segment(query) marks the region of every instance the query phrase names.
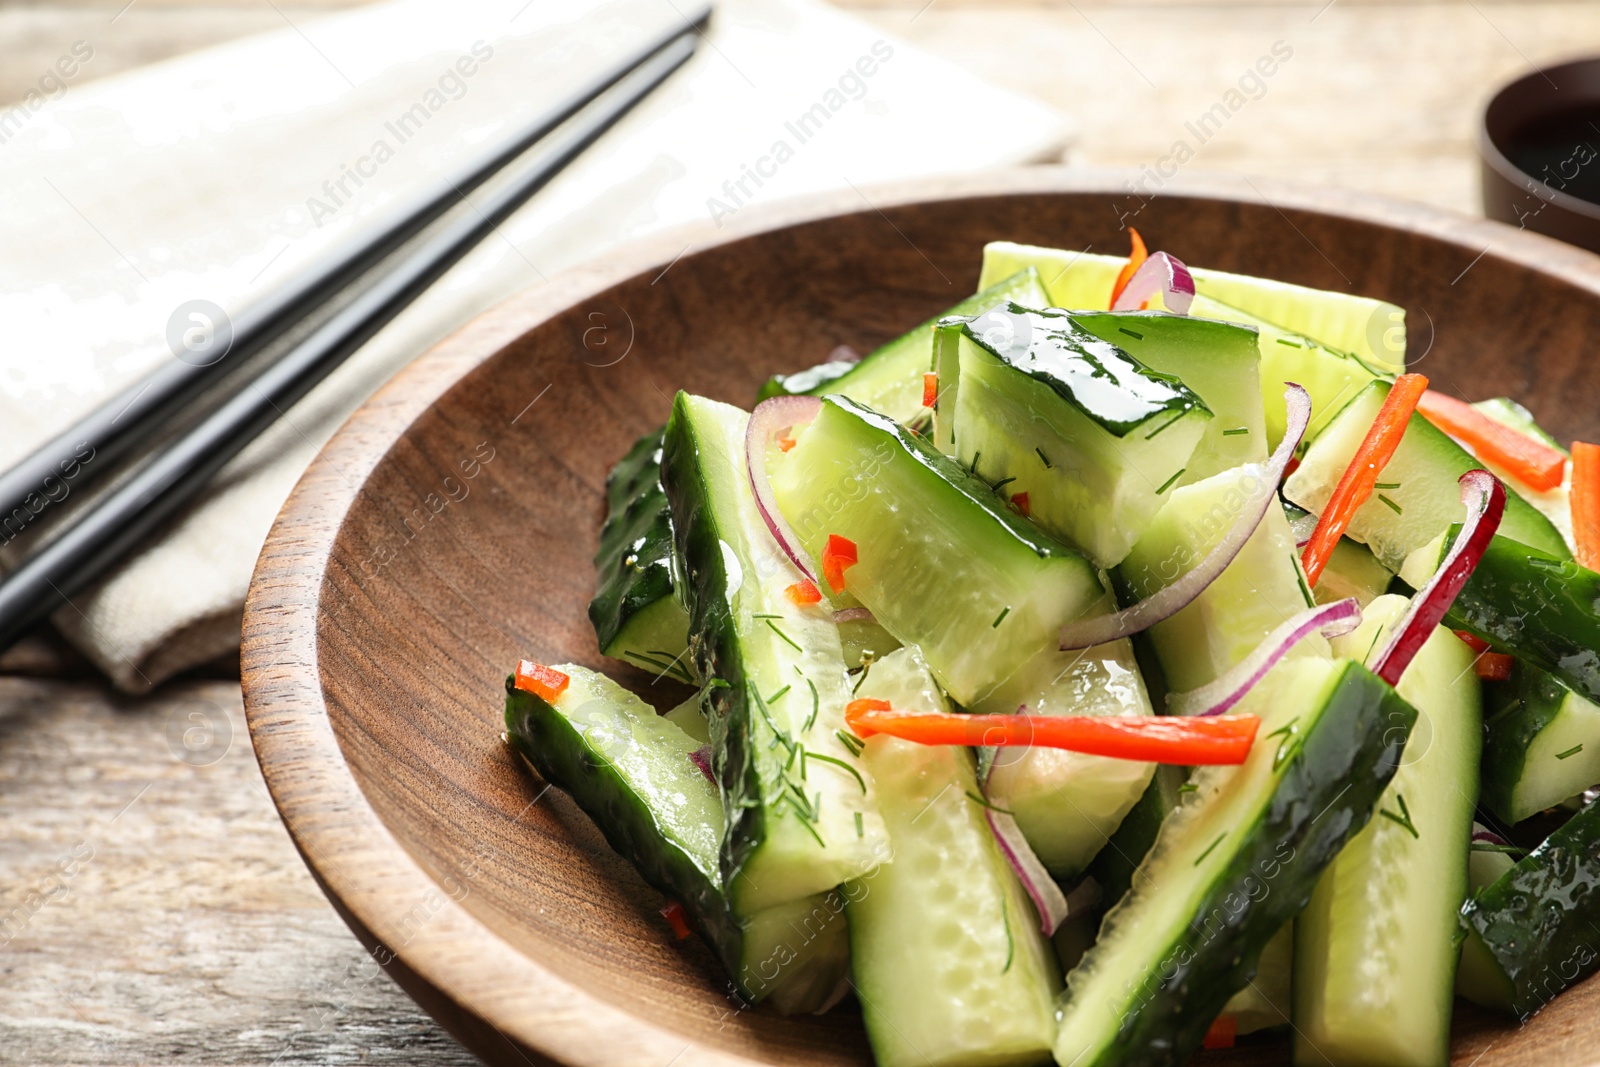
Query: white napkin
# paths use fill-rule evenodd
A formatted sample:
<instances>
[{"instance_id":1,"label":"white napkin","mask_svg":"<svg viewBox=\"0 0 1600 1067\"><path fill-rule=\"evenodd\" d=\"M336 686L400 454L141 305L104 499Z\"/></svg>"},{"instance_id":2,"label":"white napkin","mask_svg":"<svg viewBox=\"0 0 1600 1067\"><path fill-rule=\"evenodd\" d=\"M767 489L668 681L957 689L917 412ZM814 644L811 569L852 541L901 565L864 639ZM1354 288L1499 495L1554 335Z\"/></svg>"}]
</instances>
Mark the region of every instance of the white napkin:
<instances>
[{"instance_id":1,"label":"white napkin","mask_svg":"<svg viewBox=\"0 0 1600 1067\"><path fill-rule=\"evenodd\" d=\"M683 17L672 0L583 0L579 2L398 0L188 56L121 77L72 85L0 146L0 467L9 464L171 355L164 337L174 309L197 298L240 309L352 237L382 224L396 209L585 76ZM236 648L244 595L257 554L277 510L317 449L358 404L399 368L477 312L619 242L659 227L736 213L746 204L845 185L1056 158L1069 134L1059 113L992 87L861 22L806 0L723 0L698 56L225 469L205 497L108 578L55 613L55 624L124 690L137 691Z\"/></svg>"}]
</instances>

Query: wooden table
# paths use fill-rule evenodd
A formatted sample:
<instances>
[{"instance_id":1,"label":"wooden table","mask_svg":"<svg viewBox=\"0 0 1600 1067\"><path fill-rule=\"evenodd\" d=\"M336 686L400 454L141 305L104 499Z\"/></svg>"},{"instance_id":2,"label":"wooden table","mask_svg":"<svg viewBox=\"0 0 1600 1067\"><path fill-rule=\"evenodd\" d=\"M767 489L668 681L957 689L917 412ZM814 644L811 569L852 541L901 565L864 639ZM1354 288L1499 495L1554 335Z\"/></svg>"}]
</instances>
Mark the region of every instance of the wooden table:
<instances>
[{"instance_id":1,"label":"wooden table","mask_svg":"<svg viewBox=\"0 0 1600 1067\"><path fill-rule=\"evenodd\" d=\"M0 1063L470 1063L471 1059L382 975L331 910L294 852L265 793L245 734L238 683L225 666L135 701L118 697L49 645L35 643L0 661L0 768ZM1574 42L1600 39L1600 6L1585 3L1213 2L873 3L858 0L859 13L890 32L1076 116L1083 132L1072 160L1172 172L1186 144L1184 168L1224 169L1379 191L1472 212L1478 195L1471 131L1489 88L1536 63L1568 55ZM0 101L16 100L75 39L92 40L98 77L223 39L306 19L340 4L154 0L86 2L55 7L0 6ZM1264 56L1273 75L1245 83L1237 109L1224 98ZM1228 116L1193 129L1220 102Z\"/></svg>"}]
</instances>

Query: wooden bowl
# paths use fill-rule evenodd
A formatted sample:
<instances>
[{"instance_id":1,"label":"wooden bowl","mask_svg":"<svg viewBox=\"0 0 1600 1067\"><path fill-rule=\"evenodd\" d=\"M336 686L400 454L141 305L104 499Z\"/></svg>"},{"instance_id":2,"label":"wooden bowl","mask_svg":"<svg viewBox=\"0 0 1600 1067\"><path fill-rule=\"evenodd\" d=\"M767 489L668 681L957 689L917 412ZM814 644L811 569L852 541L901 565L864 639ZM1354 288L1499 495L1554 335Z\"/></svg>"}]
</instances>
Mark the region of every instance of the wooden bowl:
<instances>
[{"instance_id":1,"label":"wooden bowl","mask_svg":"<svg viewBox=\"0 0 1600 1067\"><path fill-rule=\"evenodd\" d=\"M1441 388L1475 398L1507 394L1524 400L1562 438L1600 435L1600 377L1586 369L1600 325L1600 257L1507 227L1386 200L1212 178L1142 205L1117 176L1044 168L843 193L741 213L736 225L675 233L629 247L500 305L431 350L357 412L310 467L281 513L260 557L244 621L243 676L250 730L267 783L294 841L336 908L394 978L466 1046L489 1062L641 1067L699 1064L868 1064L859 1018L848 1005L825 1017L784 1018L764 1009L741 1010L699 941L674 941L651 892L565 797L532 780L502 747L502 679L520 656L601 666L664 705L682 696L600 657L586 615L606 470L640 434L661 423L678 388L746 404L768 374L816 363L842 342L865 351L974 291L983 243L1000 238L1122 254L1124 217L1152 243L1196 264L1384 297L1407 307L1414 364ZM1564 995L1522 1030L1459 1010L1455 1059L1483 1066L1588 1062L1600 1045L1600 983ZM1283 1063L1286 1042L1274 1037L1210 1059Z\"/></svg>"}]
</instances>

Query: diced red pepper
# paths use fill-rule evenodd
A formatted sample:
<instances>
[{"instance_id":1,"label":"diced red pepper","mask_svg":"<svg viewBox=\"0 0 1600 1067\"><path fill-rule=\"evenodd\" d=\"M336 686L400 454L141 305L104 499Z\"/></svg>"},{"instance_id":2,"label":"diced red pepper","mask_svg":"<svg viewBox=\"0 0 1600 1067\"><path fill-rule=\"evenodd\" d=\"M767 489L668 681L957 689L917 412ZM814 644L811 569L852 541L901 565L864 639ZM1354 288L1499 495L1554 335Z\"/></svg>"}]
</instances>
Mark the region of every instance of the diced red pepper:
<instances>
[{"instance_id":1,"label":"diced red pepper","mask_svg":"<svg viewBox=\"0 0 1600 1067\"><path fill-rule=\"evenodd\" d=\"M1029 493L1024 491L1014 494L1011 499L1012 506L1024 517L1030 517L1030 504Z\"/></svg>"},{"instance_id":2,"label":"diced red pepper","mask_svg":"<svg viewBox=\"0 0 1600 1067\"><path fill-rule=\"evenodd\" d=\"M1567 459L1559 450L1497 422L1467 402L1430 390L1422 395L1417 407L1423 416L1443 431L1469 444L1479 458L1495 463L1534 490L1549 491L1560 486L1564 478Z\"/></svg>"},{"instance_id":3,"label":"diced red pepper","mask_svg":"<svg viewBox=\"0 0 1600 1067\"><path fill-rule=\"evenodd\" d=\"M845 569L858 563L858 553L856 544L848 539L835 534L830 534L822 555L821 564L824 577L830 589L836 593L841 592L845 589Z\"/></svg>"},{"instance_id":4,"label":"diced red pepper","mask_svg":"<svg viewBox=\"0 0 1600 1067\"><path fill-rule=\"evenodd\" d=\"M782 452L786 453L794 447L796 443L795 438L785 436L777 438L777 444Z\"/></svg>"},{"instance_id":5,"label":"diced red pepper","mask_svg":"<svg viewBox=\"0 0 1600 1067\"><path fill-rule=\"evenodd\" d=\"M1115 281L1107 306L1109 308L1114 305L1138 269L1148 257L1146 246L1138 231L1130 226L1131 249L1128 262L1121 270Z\"/></svg>"},{"instance_id":6,"label":"diced red pepper","mask_svg":"<svg viewBox=\"0 0 1600 1067\"><path fill-rule=\"evenodd\" d=\"M1508 681L1512 676L1514 661L1514 656L1502 653L1484 652L1477 657L1474 663L1474 669L1477 676L1482 679L1497 681Z\"/></svg>"},{"instance_id":7,"label":"diced red pepper","mask_svg":"<svg viewBox=\"0 0 1600 1067\"><path fill-rule=\"evenodd\" d=\"M1420 374L1403 374L1394 382L1372 425L1330 497L1301 556L1308 584L1315 587L1323 569L1356 512L1371 496L1378 477L1399 446L1429 379Z\"/></svg>"},{"instance_id":8,"label":"diced red pepper","mask_svg":"<svg viewBox=\"0 0 1600 1067\"><path fill-rule=\"evenodd\" d=\"M786 587L785 593L792 602L800 606L806 606L820 602L822 595L815 583L808 578Z\"/></svg>"},{"instance_id":9,"label":"diced red pepper","mask_svg":"<svg viewBox=\"0 0 1600 1067\"><path fill-rule=\"evenodd\" d=\"M1570 505L1577 562L1591 570L1600 570L1600 446L1577 441L1572 447L1572 478L1570 492Z\"/></svg>"},{"instance_id":10,"label":"diced red pepper","mask_svg":"<svg viewBox=\"0 0 1600 1067\"><path fill-rule=\"evenodd\" d=\"M1456 636L1471 648L1476 655L1489 651L1490 647L1488 642L1467 631L1461 630L1453 630Z\"/></svg>"},{"instance_id":11,"label":"diced red pepper","mask_svg":"<svg viewBox=\"0 0 1600 1067\"><path fill-rule=\"evenodd\" d=\"M660 913L672 929L677 940L683 940L690 936L691 930L687 921L687 913L681 904L675 901L670 903L665 907L660 909Z\"/></svg>"},{"instance_id":12,"label":"diced red pepper","mask_svg":"<svg viewBox=\"0 0 1600 1067\"><path fill-rule=\"evenodd\" d=\"M938 373L928 372L923 374L923 388L922 407L931 408L935 406L939 391Z\"/></svg>"},{"instance_id":13,"label":"diced red pepper","mask_svg":"<svg viewBox=\"0 0 1600 1067\"><path fill-rule=\"evenodd\" d=\"M1231 1048L1235 1046L1237 1037L1237 1017L1230 1015L1221 1015L1216 1018L1208 1029L1203 1041L1203 1049L1212 1050Z\"/></svg>"},{"instance_id":14,"label":"diced red pepper","mask_svg":"<svg viewBox=\"0 0 1600 1067\"><path fill-rule=\"evenodd\" d=\"M962 714L892 710L883 700L855 700L846 705L846 723L860 738L883 733L924 745L999 746L1036 746L1125 759L1191 766L1240 764L1247 758L1261 721L1254 715L1194 716L1051 716L1020 714Z\"/></svg>"},{"instance_id":15,"label":"diced red pepper","mask_svg":"<svg viewBox=\"0 0 1600 1067\"><path fill-rule=\"evenodd\" d=\"M570 683L570 677L564 673L528 660L521 660L516 670L514 684L516 688L532 693L549 702L554 703L568 687Z\"/></svg>"}]
</instances>

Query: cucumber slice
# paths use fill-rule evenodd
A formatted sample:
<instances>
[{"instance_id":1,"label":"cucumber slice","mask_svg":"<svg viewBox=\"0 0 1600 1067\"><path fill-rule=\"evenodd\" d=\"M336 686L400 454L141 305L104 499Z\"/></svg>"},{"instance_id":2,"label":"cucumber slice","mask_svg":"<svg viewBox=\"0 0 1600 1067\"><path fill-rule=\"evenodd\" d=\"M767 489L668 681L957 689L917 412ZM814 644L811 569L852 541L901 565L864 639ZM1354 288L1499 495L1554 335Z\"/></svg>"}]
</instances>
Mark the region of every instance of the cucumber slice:
<instances>
[{"instance_id":1,"label":"cucumber slice","mask_svg":"<svg viewBox=\"0 0 1600 1067\"><path fill-rule=\"evenodd\" d=\"M1163 312L1075 312L1071 319L1086 331L1117 346L1149 370L1179 378L1214 414L1177 484L1183 486L1250 462L1266 462L1268 451L1260 389L1259 354L1256 331L1231 323Z\"/></svg>"},{"instance_id":2,"label":"cucumber slice","mask_svg":"<svg viewBox=\"0 0 1600 1067\"><path fill-rule=\"evenodd\" d=\"M946 320L936 334L940 396L935 408L935 444L974 473L1012 494L1028 493L1031 518L1047 531L1081 548L1100 567L1118 563L1162 505L1205 433L1213 415L1192 391L1175 379L1146 370L1122 350L1081 328L1066 311L1034 311L1012 302L971 320Z\"/></svg>"},{"instance_id":3,"label":"cucumber slice","mask_svg":"<svg viewBox=\"0 0 1600 1067\"><path fill-rule=\"evenodd\" d=\"M801 577L767 532L749 489L744 444L748 414L728 405L679 393L664 438L663 480L672 508L678 551L685 566L694 654L705 684L715 767L729 815L723 854L723 877L736 907L745 914L826 890L873 868L885 833L873 799L871 780L839 737L849 693L838 629L824 609L795 606L783 590Z\"/></svg>"},{"instance_id":4,"label":"cucumber slice","mask_svg":"<svg viewBox=\"0 0 1600 1067\"><path fill-rule=\"evenodd\" d=\"M1517 492L1552 523L1561 534L1569 549L1575 548L1570 499L1571 464L1565 469L1562 485L1550 490L1533 490L1507 471L1490 461L1482 460L1484 466L1509 486L1516 486ZM1565 454L1567 450L1537 424L1528 410L1513 400L1502 397L1474 403L1474 407L1501 424L1525 434Z\"/></svg>"},{"instance_id":5,"label":"cucumber slice","mask_svg":"<svg viewBox=\"0 0 1600 1067\"><path fill-rule=\"evenodd\" d=\"M718 854L725 820L719 792L688 758L700 744L637 697L603 676L571 663L559 667L572 681L554 704L507 684L506 723L511 744L549 783L566 792L649 884L684 907L691 925L709 942L746 1000L767 1002L786 1013L818 1011L830 1004L848 971L848 935L841 896L833 890L753 914L735 913L723 892ZM788 961L775 975L771 960Z\"/></svg>"},{"instance_id":6,"label":"cucumber slice","mask_svg":"<svg viewBox=\"0 0 1600 1067\"><path fill-rule=\"evenodd\" d=\"M1170 691L1183 692L1211 682L1247 656L1273 630L1312 603L1298 563L1298 552L1282 509L1269 507L1263 520L1228 567L1195 600L1148 631ZM1273 491L1263 465L1249 465L1176 490L1115 573L1119 583L1133 599L1144 599L1173 582L1201 561L1222 538L1251 499ZM1326 655L1327 644L1316 635L1296 645L1295 655Z\"/></svg>"},{"instance_id":7,"label":"cucumber slice","mask_svg":"<svg viewBox=\"0 0 1600 1067\"><path fill-rule=\"evenodd\" d=\"M1247 317L1232 319L1254 325L1269 324L1287 332L1313 338L1337 353L1351 355L1386 373L1402 373L1405 368L1405 314L1402 308L1384 301L1290 284L1285 282L1189 266L1199 296L1216 301ZM1076 309L1107 309L1113 284L1127 260L1123 258L994 241L985 246L980 286L1030 265L1038 269L1054 305Z\"/></svg>"},{"instance_id":8,"label":"cucumber slice","mask_svg":"<svg viewBox=\"0 0 1600 1067\"><path fill-rule=\"evenodd\" d=\"M1346 535L1368 546L1385 566L1397 572L1411 552L1435 538L1450 524L1464 518L1457 478L1482 464L1419 414L1413 414L1400 444L1380 476L1374 495L1355 512ZM1313 513L1320 513L1374 421L1388 393L1389 383L1374 381L1344 407L1310 445L1298 469L1284 483L1284 496ZM1559 556L1570 557L1563 536L1510 486L1499 534Z\"/></svg>"},{"instance_id":9,"label":"cucumber slice","mask_svg":"<svg viewBox=\"0 0 1600 1067\"><path fill-rule=\"evenodd\" d=\"M1587 699L1600 701L1600 575L1573 562L1496 534L1447 613L1446 625L1464 630L1554 675ZM1460 525L1452 525L1434 549L1432 573L1459 534ZM1407 565L1408 582L1420 570L1415 559Z\"/></svg>"},{"instance_id":10,"label":"cucumber slice","mask_svg":"<svg viewBox=\"0 0 1600 1067\"><path fill-rule=\"evenodd\" d=\"M1578 695L1553 676L1525 661L1517 663L1511 683L1491 685L1482 770L1482 805L1510 826L1600 783L1600 706Z\"/></svg>"},{"instance_id":11,"label":"cucumber slice","mask_svg":"<svg viewBox=\"0 0 1600 1067\"><path fill-rule=\"evenodd\" d=\"M1472 403L1472 406L1487 416L1504 425L1532 437L1551 448L1566 454L1568 450L1538 424L1529 410L1521 404L1507 397L1497 397Z\"/></svg>"},{"instance_id":12,"label":"cucumber slice","mask_svg":"<svg viewBox=\"0 0 1600 1067\"><path fill-rule=\"evenodd\" d=\"M1090 866L1088 873L1101 887L1104 910L1108 910L1121 900L1131 887L1136 870L1155 843L1162 823L1179 805L1183 797L1198 787L1187 784L1187 769L1170 765L1157 766L1145 791L1117 828Z\"/></svg>"},{"instance_id":13,"label":"cucumber slice","mask_svg":"<svg viewBox=\"0 0 1600 1067\"><path fill-rule=\"evenodd\" d=\"M1157 767L1146 791L1117 828L1089 868L1089 875L1102 888L1102 900L1108 908L1121 900L1131 887L1136 869L1154 844L1163 821L1177 809L1184 795L1198 788L1186 782L1186 769L1167 765ZM1290 979L1292 971L1293 922L1286 922L1263 948L1256 977L1232 996L1219 1014L1233 1016L1237 1033L1241 1035L1288 1024L1290 1008Z\"/></svg>"},{"instance_id":14,"label":"cucumber slice","mask_svg":"<svg viewBox=\"0 0 1600 1067\"><path fill-rule=\"evenodd\" d=\"M1096 604L1104 594L1097 574L1087 561L1011 512L988 487L894 421L840 396L825 397L819 416L796 436L796 446L773 462L772 485L777 504L811 558L820 558L830 533L855 542L860 560L845 573L849 590L897 640L919 646L943 688L958 702L969 706L987 694L1039 650L1054 644L1060 627Z\"/></svg>"},{"instance_id":15,"label":"cucumber slice","mask_svg":"<svg viewBox=\"0 0 1600 1067\"><path fill-rule=\"evenodd\" d=\"M958 747L922 746L879 734L865 742L865 759L877 783L893 857L869 876L845 887L855 986L877 1067L907 1067L1033 1064L1047 1056L1055 1030L1054 998L1061 981L1052 949L1040 933L1033 906L997 846L979 801L971 753ZM913 648L901 649L875 664L858 695L888 700L892 706L937 711L951 710Z\"/></svg>"},{"instance_id":16,"label":"cucumber slice","mask_svg":"<svg viewBox=\"0 0 1600 1067\"><path fill-rule=\"evenodd\" d=\"M1378 803L1377 814L1328 867L1297 923L1294 986L1294 1062L1299 1065L1441 1067L1449 1060L1449 1032L1457 956L1457 912L1467 893L1468 860L1481 738L1481 701L1471 650L1448 630L1437 626L1399 681L1398 693L1417 709L1418 719L1399 769ZM1368 607L1359 628L1332 641L1335 654L1365 659L1407 609L1407 598L1383 595Z\"/></svg>"},{"instance_id":17,"label":"cucumber slice","mask_svg":"<svg viewBox=\"0 0 1600 1067\"><path fill-rule=\"evenodd\" d=\"M989 796L1010 812L1038 858L1055 877L1070 881L1084 871L1146 790L1156 765L1053 749L996 749L989 775ZM1067 653L1052 648L1040 653L969 710L976 712L1015 712L1020 704L1036 715L1155 715L1133 654L1133 643L1126 639ZM1107 594L1103 610L1113 609Z\"/></svg>"},{"instance_id":18,"label":"cucumber slice","mask_svg":"<svg viewBox=\"0 0 1600 1067\"><path fill-rule=\"evenodd\" d=\"M987 784L993 802L1012 812L1023 835L1047 869L1060 880L1071 880L1083 872L1145 793L1156 765L1040 747L996 749ZM1088 649L1066 653L1050 647L1035 656L991 694L968 709L977 712L1012 713L1024 704L1031 713L1047 715L1151 715L1153 710L1129 640L1125 639ZM1108 594L1098 610L1109 611L1114 607Z\"/></svg>"},{"instance_id":19,"label":"cucumber slice","mask_svg":"<svg viewBox=\"0 0 1600 1067\"><path fill-rule=\"evenodd\" d=\"M1471 965L1473 998L1486 1006L1504 1008L1526 1019L1558 994L1600 968L1600 955L1595 946L1595 932L1600 916L1600 805L1591 804L1577 813L1495 883L1478 893L1462 907L1462 921L1468 932L1461 961L1464 973Z\"/></svg>"},{"instance_id":20,"label":"cucumber slice","mask_svg":"<svg viewBox=\"0 0 1600 1067\"><path fill-rule=\"evenodd\" d=\"M791 376L775 376L761 390L758 401L782 394L842 394L906 424L927 410L923 407L923 374L933 369L933 338L936 325L945 317L977 315L1011 299L1030 306L1041 306L1048 302L1036 271L1028 267L981 287L980 291L935 318L929 319L905 334L868 354L857 363L826 363Z\"/></svg>"},{"instance_id":21,"label":"cucumber slice","mask_svg":"<svg viewBox=\"0 0 1600 1067\"><path fill-rule=\"evenodd\" d=\"M1363 608L1376 598L1386 593L1394 578L1394 573L1382 565L1366 546L1342 536L1330 555L1313 595L1319 605L1354 597ZM1283 509L1297 548L1311 538L1317 522L1315 516L1292 504L1284 501Z\"/></svg>"},{"instance_id":22,"label":"cucumber slice","mask_svg":"<svg viewBox=\"0 0 1600 1067\"><path fill-rule=\"evenodd\" d=\"M698 692L668 712L664 713L662 717L676 726L700 745L710 744L709 728Z\"/></svg>"},{"instance_id":23,"label":"cucumber slice","mask_svg":"<svg viewBox=\"0 0 1600 1067\"><path fill-rule=\"evenodd\" d=\"M608 511L595 558L597 589L588 611L602 653L693 685L693 664L683 654L687 642L688 615L673 597L673 534L671 518L660 482L661 430L641 437L606 478Z\"/></svg>"},{"instance_id":24,"label":"cucumber slice","mask_svg":"<svg viewBox=\"0 0 1600 1067\"><path fill-rule=\"evenodd\" d=\"M1198 787L1162 825L1155 845L1138 870L1133 889L1104 919L1100 939L1070 976L1054 1055L1061 1067L1182 1063L1200 1045L1209 1023L1254 973L1263 947L1303 906L1322 870L1370 816L1373 804L1396 769L1415 711L1365 668L1353 662L1302 658L1282 661L1242 700L1238 711L1263 717L1257 743L1243 766L1200 768L1193 780Z\"/></svg>"}]
</instances>

